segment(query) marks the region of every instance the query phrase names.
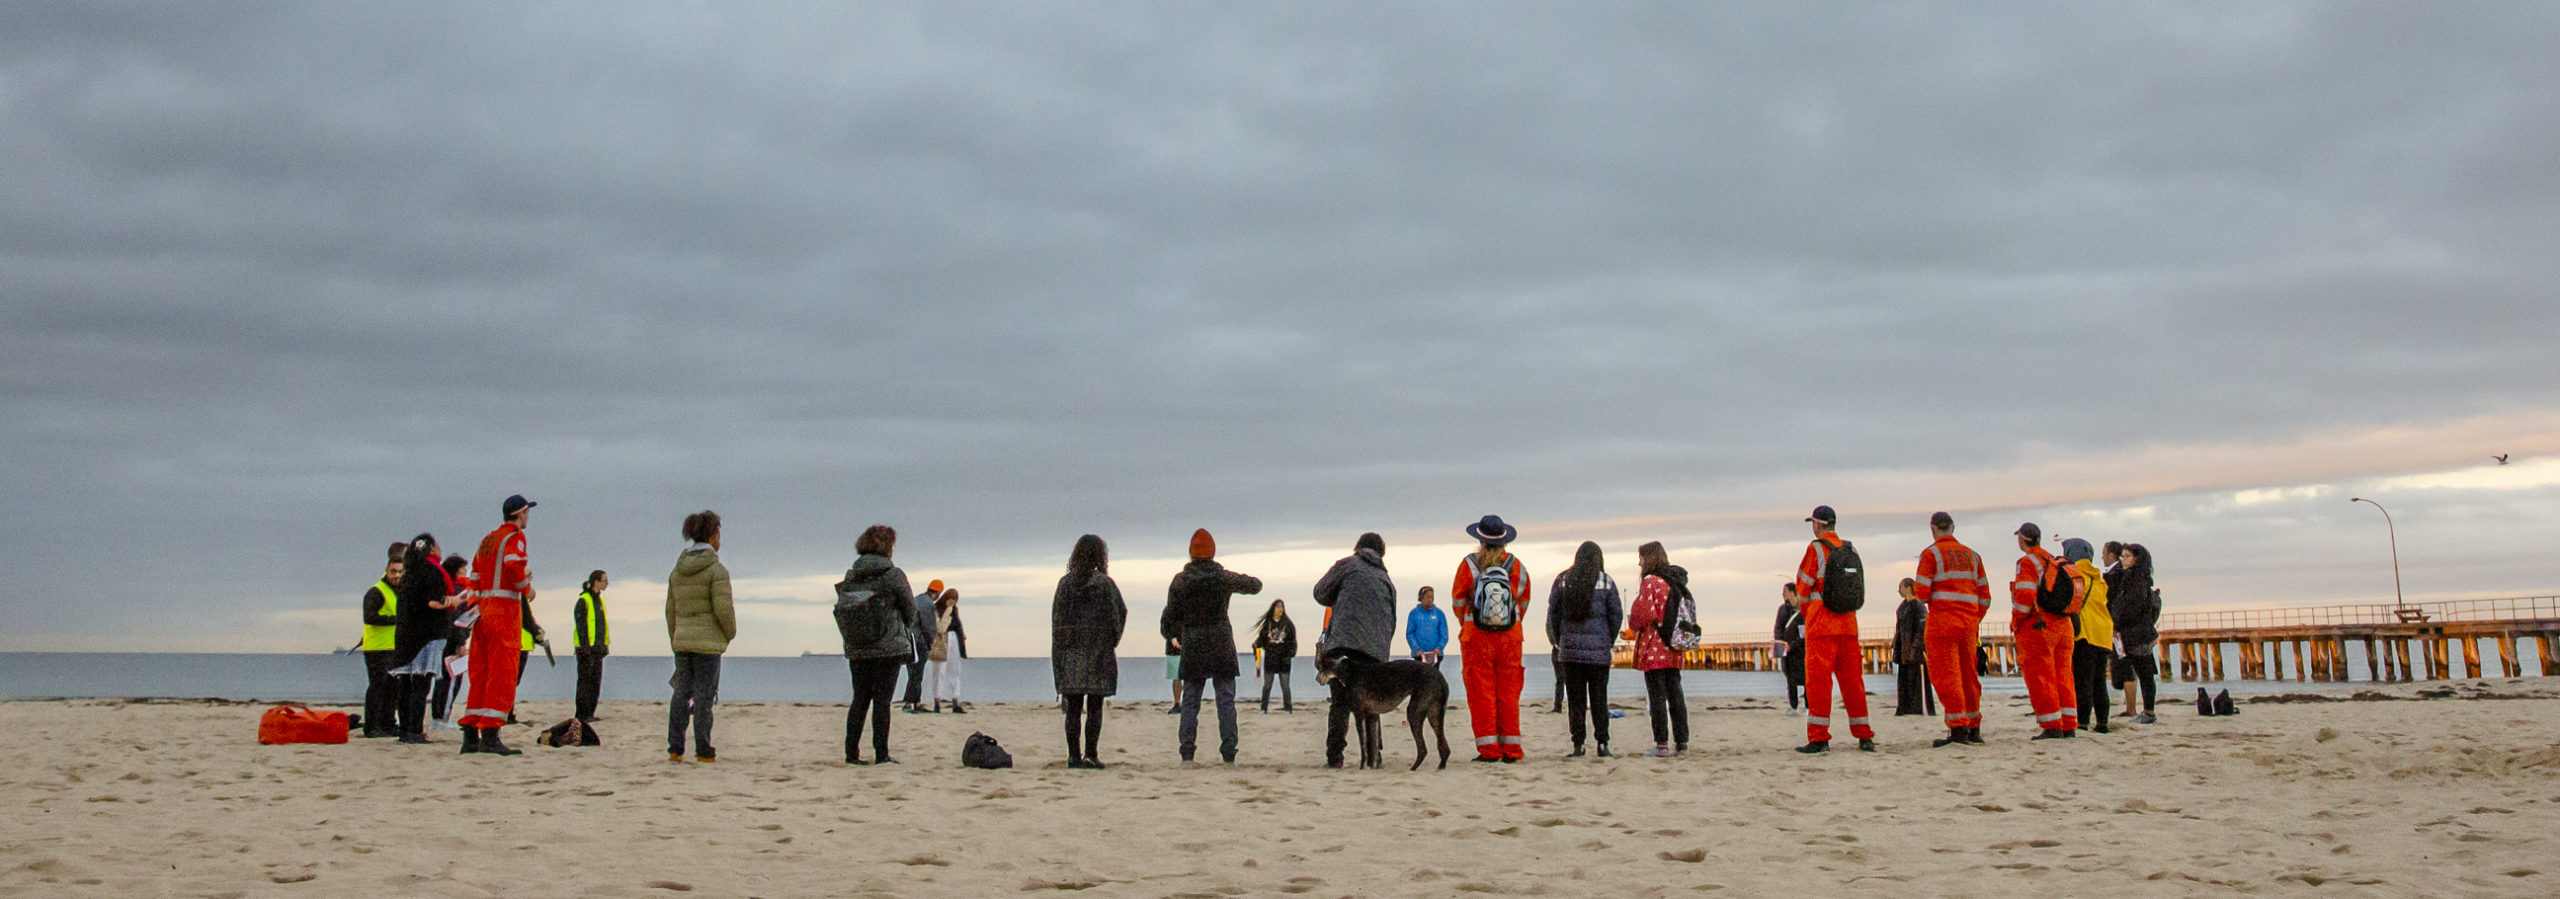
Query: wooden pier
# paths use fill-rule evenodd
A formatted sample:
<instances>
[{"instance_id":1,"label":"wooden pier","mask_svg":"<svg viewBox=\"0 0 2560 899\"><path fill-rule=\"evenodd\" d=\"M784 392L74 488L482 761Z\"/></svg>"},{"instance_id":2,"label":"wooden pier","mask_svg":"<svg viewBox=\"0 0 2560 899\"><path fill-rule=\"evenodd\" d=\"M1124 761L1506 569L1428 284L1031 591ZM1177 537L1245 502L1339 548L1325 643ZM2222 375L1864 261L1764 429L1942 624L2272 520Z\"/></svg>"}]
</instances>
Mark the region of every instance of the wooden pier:
<instances>
[{"instance_id":1,"label":"wooden pier","mask_svg":"<svg viewBox=\"0 0 2560 899\"><path fill-rule=\"evenodd\" d=\"M2406 604L2376 604L2171 613L2162 616L2156 653L2163 681L2208 682L2235 679L2314 682L2447 680L2456 678L2519 677L2527 675L2525 649L2533 649L2534 674L2560 677L2560 595ZM1778 671L1781 665L1766 635L1721 634L1685 656L1683 668L1699 670ZM1981 638L1991 675L2016 676L2019 672L2015 642L2007 632L2005 609L1985 618ZM1892 631L1869 628L1862 633L1861 648L1866 674L1892 673ZM1622 642L1616 656L1620 668L1632 665L1632 647ZM2483 643L2494 652L2495 668L2484 668ZM1889 617L1892 605L1879 610Z\"/></svg>"}]
</instances>

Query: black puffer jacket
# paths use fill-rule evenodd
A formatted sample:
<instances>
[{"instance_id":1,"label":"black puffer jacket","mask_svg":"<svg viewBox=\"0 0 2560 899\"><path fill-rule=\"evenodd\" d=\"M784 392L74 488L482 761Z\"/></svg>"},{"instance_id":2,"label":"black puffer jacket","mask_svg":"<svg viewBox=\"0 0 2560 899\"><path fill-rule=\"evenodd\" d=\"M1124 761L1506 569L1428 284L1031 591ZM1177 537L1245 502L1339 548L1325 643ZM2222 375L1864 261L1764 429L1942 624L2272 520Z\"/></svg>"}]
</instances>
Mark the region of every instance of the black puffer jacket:
<instances>
[{"instance_id":1,"label":"black puffer jacket","mask_svg":"<svg viewBox=\"0 0 2560 899\"><path fill-rule=\"evenodd\" d=\"M444 602L447 596L447 579L442 569L435 565L413 565L406 569L400 583L396 585L399 600L395 615L395 665L408 666L418 651L431 641L448 638L453 630L454 610L433 608L428 604Z\"/></svg>"},{"instance_id":2,"label":"black puffer jacket","mask_svg":"<svg viewBox=\"0 0 2560 899\"><path fill-rule=\"evenodd\" d=\"M2146 655L2158 638L2157 624L2162 610L2155 596L2151 570L2147 567L2123 566L2108 574L2108 611L2113 620L2115 633L2129 655Z\"/></svg>"},{"instance_id":3,"label":"black puffer jacket","mask_svg":"<svg viewBox=\"0 0 2560 899\"><path fill-rule=\"evenodd\" d=\"M1160 620L1160 632L1167 638L1178 640L1182 651L1179 672L1184 681L1237 677L1239 670L1238 655L1229 615L1231 597L1237 594L1254 595L1263 588L1259 579L1228 571L1212 559L1195 559L1174 576L1169 586L1167 606Z\"/></svg>"},{"instance_id":4,"label":"black puffer jacket","mask_svg":"<svg viewBox=\"0 0 2560 899\"><path fill-rule=\"evenodd\" d=\"M1117 683L1116 647L1125 632L1126 608L1120 591L1109 576L1094 572L1082 578L1062 577L1052 598L1052 657L1055 691L1062 695L1079 694L1115 695Z\"/></svg>"}]
</instances>

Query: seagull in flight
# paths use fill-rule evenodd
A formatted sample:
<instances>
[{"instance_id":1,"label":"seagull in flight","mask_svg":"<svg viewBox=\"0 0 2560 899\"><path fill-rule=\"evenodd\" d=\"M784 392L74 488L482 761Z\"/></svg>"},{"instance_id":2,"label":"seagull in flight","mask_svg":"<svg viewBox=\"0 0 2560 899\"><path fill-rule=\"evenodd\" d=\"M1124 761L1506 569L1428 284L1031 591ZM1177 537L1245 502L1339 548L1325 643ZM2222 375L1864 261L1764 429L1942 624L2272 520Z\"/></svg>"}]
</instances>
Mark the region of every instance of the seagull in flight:
<instances>
[{"instance_id":1,"label":"seagull in flight","mask_svg":"<svg viewBox=\"0 0 2560 899\"><path fill-rule=\"evenodd\" d=\"M2491 457L2496 460L2498 465L2505 465L2509 464L2509 454L2498 454Z\"/></svg>"}]
</instances>

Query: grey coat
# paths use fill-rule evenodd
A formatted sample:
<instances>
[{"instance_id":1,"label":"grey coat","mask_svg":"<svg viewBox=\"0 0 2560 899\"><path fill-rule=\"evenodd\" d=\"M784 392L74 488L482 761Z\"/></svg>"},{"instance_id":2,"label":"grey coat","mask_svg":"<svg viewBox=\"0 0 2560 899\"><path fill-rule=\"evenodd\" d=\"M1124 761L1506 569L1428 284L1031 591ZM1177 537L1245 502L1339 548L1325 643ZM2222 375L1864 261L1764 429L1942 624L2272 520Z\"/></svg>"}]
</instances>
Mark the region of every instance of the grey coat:
<instances>
[{"instance_id":1,"label":"grey coat","mask_svg":"<svg viewBox=\"0 0 2560 899\"><path fill-rule=\"evenodd\" d=\"M1160 621L1160 632L1167 638L1179 640L1181 649L1180 678L1185 681L1238 677L1238 653L1228 612L1232 594L1259 594L1263 584L1256 578L1228 571L1212 559L1194 559L1172 578L1168 591L1168 602Z\"/></svg>"},{"instance_id":2,"label":"grey coat","mask_svg":"<svg viewBox=\"0 0 2560 899\"><path fill-rule=\"evenodd\" d=\"M849 641L844 644L844 654L848 659L909 658L914 651L911 631L916 615L916 603L906 576L886 556L862 555L848 570L844 578L835 587L839 600L856 591L870 590L876 601L887 602L889 624L876 639L858 647Z\"/></svg>"},{"instance_id":3,"label":"grey coat","mask_svg":"<svg viewBox=\"0 0 2560 899\"><path fill-rule=\"evenodd\" d=\"M1558 575L1549 593L1547 624L1547 633L1554 648L1554 661L1565 663L1609 665L1613 660L1612 653L1623 619L1623 608L1618 588L1605 572L1599 574L1594 585L1589 613L1578 621L1570 618L1563 607L1566 578L1571 574L1570 569Z\"/></svg>"},{"instance_id":4,"label":"grey coat","mask_svg":"<svg viewBox=\"0 0 2560 899\"><path fill-rule=\"evenodd\" d=\"M1391 659L1391 644L1397 624L1397 593L1377 550L1363 548L1337 562L1314 586L1315 602L1332 610L1332 620L1318 646L1319 655L1335 647L1355 650L1381 661Z\"/></svg>"},{"instance_id":5,"label":"grey coat","mask_svg":"<svg viewBox=\"0 0 2560 899\"><path fill-rule=\"evenodd\" d=\"M1096 573L1082 578L1062 577L1053 596L1051 657L1056 692L1062 695L1080 694L1115 695L1117 683L1116 647L1124 634L1127 610L1121 592L1107 575Z\"/></svg>"}]
</instances>

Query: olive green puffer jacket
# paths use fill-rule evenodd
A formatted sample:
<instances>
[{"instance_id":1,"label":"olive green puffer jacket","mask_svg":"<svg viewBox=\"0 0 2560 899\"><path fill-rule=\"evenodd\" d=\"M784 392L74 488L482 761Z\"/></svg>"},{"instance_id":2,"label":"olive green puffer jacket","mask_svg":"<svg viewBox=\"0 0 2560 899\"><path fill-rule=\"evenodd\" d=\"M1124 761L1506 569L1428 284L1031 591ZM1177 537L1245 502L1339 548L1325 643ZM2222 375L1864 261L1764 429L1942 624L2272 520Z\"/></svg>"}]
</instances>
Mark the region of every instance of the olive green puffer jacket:
<instances>
[{"instance_id":1,"label":"olive green puffer jacket","mask_svg":"<svg viewBox=\"0 0 2560 899\"><path fill-rule=\"evenodd\" d=\"M708 547L694 547L681 554L669 578L666 614L672 651L683 653L722 654L737 634L729 574L718 558L717 551Z\"/></svg>"}]
</instances>

